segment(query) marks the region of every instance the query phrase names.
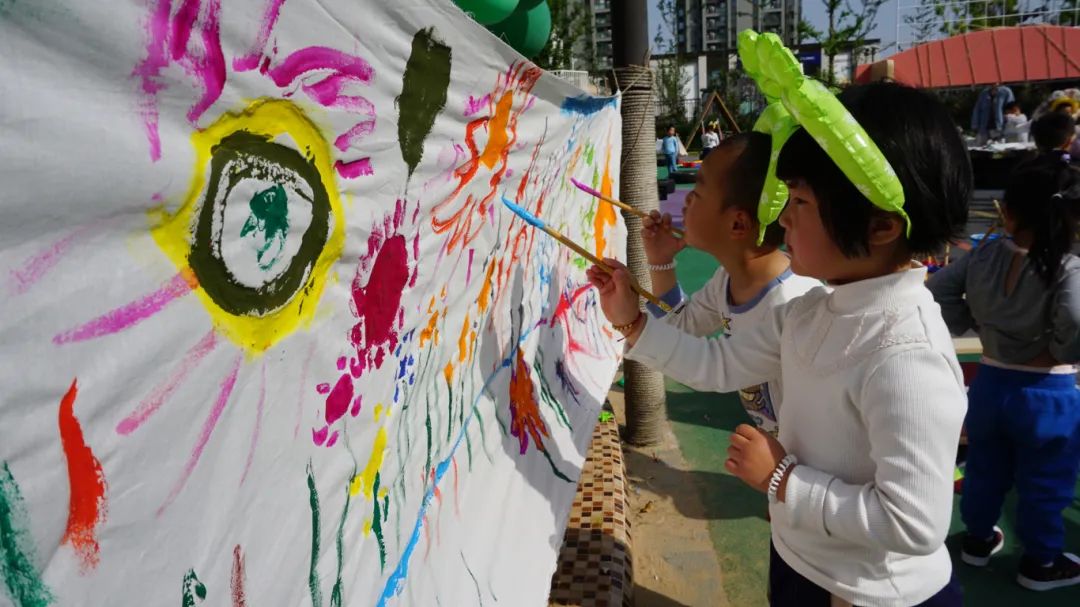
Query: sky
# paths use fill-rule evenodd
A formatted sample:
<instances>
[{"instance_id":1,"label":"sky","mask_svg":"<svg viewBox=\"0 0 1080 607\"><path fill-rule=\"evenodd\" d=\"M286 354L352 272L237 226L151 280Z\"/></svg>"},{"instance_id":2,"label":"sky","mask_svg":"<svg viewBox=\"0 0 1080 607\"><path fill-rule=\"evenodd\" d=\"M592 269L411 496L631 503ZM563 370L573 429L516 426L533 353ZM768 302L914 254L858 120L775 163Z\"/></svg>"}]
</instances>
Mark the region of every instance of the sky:
<instances>
[{"instance_id":1,"label":"sky","mask_svg":"<svg viewBox=\"0 0 1080 607\"><path fill-rule=\"evenodd\" d=\"M902 1L905 7L913 4L915 0L886 0L879 11L877 21L877 26L871 37L880 38L882 42L879 57L892 55L896 48L890 48L896 38L896 20L897 2ZM825 24L825 17L824 4L822 0L803 0L803 16L813 24L820 28ZM650 7L649 13L650 29L654 37L659 26L659 16L656 0L648 0ZM859 6L859 0L853 0L854 6Z\"/></svg>"}]
</instances>

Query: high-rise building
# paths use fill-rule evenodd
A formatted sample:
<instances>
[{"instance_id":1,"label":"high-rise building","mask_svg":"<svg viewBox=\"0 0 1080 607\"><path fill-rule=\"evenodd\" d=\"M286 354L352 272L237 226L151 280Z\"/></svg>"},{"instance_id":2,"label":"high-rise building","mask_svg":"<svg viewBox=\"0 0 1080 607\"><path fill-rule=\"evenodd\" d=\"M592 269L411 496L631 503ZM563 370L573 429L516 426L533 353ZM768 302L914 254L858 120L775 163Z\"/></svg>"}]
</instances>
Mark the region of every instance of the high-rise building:
<instances>
[{"instance_id":1,"label":"high-rise building","mask_svg":"<svg viewBox=\"0 0 1080 607\"><path fill-rule=\"evenodd\" d=\"M787 45L792 47L798 44L798 24L801 17L801 0L675 0L676 22L675 43L681 53L694 54L705 52L735 53L738 33L745 29L753 29L760 32L770 32L778 34Z\"/></svg>"},{"instance_id":2,"label":"high-rise building","mask_svg":"<svg viewBox=\"0 0 1080 607\"><path fill-rule=\"evenodd\" d=\"M607 70L613 67L612 23L611 0L582 0L587 6L587 10L592 20L592 26L589 31L595 55L594 69L599 70Z\"/></svg>"}]
</instances>

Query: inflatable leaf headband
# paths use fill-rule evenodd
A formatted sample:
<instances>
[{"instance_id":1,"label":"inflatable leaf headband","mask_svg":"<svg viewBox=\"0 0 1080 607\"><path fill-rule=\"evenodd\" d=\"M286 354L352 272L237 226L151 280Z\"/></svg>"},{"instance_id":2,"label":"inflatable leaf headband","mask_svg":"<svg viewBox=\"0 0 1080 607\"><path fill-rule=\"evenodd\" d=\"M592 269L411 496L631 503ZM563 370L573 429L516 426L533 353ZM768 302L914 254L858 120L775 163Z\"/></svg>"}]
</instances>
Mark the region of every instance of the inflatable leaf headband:
<instances>
[{"instance_id":1,"label":"inflatable leaf headband","mask_svg":"<svg viewBox=\"0 0 1080 607\"><path fill-rule=\"evenodd\" d=\"M758 218L761 228L759 243L763 238L766 227L777 219L785 206L788 197L787 186L776 177L776 165L781 148L800 125L805 129L863 195L879 208L900 215L906 221L906 234L910 237L911 223L903 208L904 196L902 186L893 169L877 146L842 104L822 83L804 76L801 65L775 34L759 34L751 30L744 30L738 36L738 50L744 69L755 80L769 104L754 125L754 130L771 135L773 152L758 208Z\"/></svg>"}]
</instances>

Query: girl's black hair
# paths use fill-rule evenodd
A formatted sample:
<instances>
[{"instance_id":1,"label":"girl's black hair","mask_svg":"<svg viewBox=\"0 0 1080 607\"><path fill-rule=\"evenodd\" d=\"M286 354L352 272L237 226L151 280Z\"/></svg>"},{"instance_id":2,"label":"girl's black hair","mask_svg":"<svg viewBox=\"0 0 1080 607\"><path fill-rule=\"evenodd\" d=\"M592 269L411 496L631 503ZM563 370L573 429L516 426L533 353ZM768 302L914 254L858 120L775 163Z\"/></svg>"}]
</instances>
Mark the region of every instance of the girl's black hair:
<instances>
[{"instance_id":1,"label":"girl's black hair","mask_svg":"<svg viewBox=\"0 0 1080 607\"><path fill-rule=\"evenodd\" d=\"M1030 230L1033 238L1028 254L1036 272L1048 287L1052 286L1059 272L1062 259L1070 250L1075 239L1080 215L1080 172L1068 164L1067 159L1057 155L1045 155L1026 162L1017 167L1011 175L1004 195L1005 203L1010 219L1016 221L1016 230Z\"/></svg>"},{"instance_id":2,"label":"girl's black hair","mask_svg":"<svg viewBox=\"0 0 1080 607\"><path fill-rule=\"evenodd\" d=\"M903 85L882 82L848 87L838 97L878 147L896 172L905 194L904 209L911 221L911 234L906 242L911 254L931 254L947 242L960 237L966 224L973 179L968 153L947 110L929 94ZM783 180L804 179L816 196L822 221L830 236L844 255L852 258L869 254L868 238L871 219L886 213L877 208L859 191L806 131L800 128L785 144L778 159L777 176Z\"/></svg>"},{"instance_id":3,"label":"girl's black hair","mask_svg":"<svg viewBox=\"0 0 1080 607\"><path fill-rule=\"evenodd\" d=\"M1069 115L1058 112L1050 112L1043 115L1032 123L1030 127L1030 134L1040 152L1047 152L1060 149L1067 144L1075 136L1076 121Z\"/></svg>"}]
</instances>

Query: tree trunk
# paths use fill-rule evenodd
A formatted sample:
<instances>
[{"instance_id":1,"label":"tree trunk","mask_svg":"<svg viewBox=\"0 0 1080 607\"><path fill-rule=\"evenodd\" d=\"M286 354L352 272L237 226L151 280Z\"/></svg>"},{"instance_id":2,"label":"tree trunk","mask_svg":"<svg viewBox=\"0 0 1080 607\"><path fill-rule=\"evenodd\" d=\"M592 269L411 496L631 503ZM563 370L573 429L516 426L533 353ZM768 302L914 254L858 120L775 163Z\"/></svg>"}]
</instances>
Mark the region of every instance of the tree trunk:
<instances>
[{"instance_id":1,"label":"tree trunk","mask_svg":"<svg viewBox=\"0 0 1080 607\"><path fill-rule=\"evenodd\" d=\"M658 208L655 144L655 126L653 93L654 85L652 71L645 64L648 46L646 5L644 0L625 0L612 3L616 39L616 78L622 93L621 108L623 120L622 133L623 150L620 179L620 198L636 208L647 212ZM624 361L627 424L624 439L633 445L647 445L659 442L666 417L666 397L663 375L633 361ZM652 289L640 234L641 221L635 216L624 214L628 232L627 253L629 270L644 288Z\"/></svg>"}]
</instances>

